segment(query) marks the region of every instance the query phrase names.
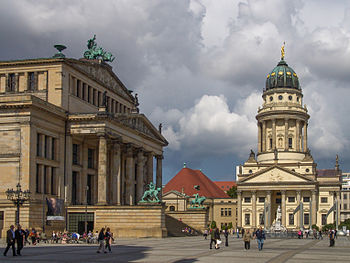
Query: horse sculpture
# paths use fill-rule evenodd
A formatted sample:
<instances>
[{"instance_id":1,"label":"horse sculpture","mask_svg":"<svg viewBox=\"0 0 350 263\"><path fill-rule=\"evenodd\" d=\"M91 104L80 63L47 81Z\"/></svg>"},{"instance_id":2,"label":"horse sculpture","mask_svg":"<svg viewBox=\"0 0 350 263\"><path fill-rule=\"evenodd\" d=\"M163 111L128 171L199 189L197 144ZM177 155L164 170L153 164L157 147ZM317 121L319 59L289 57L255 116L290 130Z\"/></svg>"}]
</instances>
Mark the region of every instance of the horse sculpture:
<instances>
[{"instance_id":1,"label":"horse sculpture","mask_svg":"<svg viewBox=\"0 0 350 263\"><path fill-rule=\"evenodd\" d=\"M203 204L206 199L207 198L203 196L201 197L200 198L198 193L197 193L195 194L194 195L195 199L192 199L190 202L191 207L202 207Z\"/></svg>"},{"instance_id":2,"label":"horse sculpture","mask_svg":"<svg viewBox=\"0 0 350 263\"><path fill-rule=\"evenodd\" d=\"M161 190L161 188L156 188L153 183L154 182L150 182L148 186L149 190L146 190L144 193L140 202L155 203L161 202L160 201L158 197L158 194Z\"/></svg>"}]
</instances>

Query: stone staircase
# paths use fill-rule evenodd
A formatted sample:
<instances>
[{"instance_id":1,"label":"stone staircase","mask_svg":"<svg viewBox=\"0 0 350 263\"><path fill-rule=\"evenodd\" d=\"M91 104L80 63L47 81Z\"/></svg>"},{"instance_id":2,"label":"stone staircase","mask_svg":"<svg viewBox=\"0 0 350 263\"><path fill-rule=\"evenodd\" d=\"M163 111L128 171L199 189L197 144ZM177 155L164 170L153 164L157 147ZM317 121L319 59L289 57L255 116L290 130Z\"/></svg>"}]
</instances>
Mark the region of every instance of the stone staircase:
<instances>
[{"instance_id":1,"label":"stone staircase","mask_svg":"<svg viewBox=\"0 0 350 263\"><path fill-rule=\"evenodd\" d=\"M191 236L198 235L197 231L190 226L180 221L173 217L166 214L165 217L166 228L167 228L169 238L170 237L178 237ZM186 227L195 230L195 234L190 234L182 232L182 230L186 228Z\"/></svg>"}]
</instances>

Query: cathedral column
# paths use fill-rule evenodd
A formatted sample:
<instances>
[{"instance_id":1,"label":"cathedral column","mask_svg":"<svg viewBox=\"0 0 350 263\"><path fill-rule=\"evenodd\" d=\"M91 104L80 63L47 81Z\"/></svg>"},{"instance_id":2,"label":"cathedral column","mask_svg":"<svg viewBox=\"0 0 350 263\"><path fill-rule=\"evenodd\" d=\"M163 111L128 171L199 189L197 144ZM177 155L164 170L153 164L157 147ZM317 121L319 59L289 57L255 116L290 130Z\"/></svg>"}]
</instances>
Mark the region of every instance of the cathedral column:
<instances>
[{"instance_id":1,"label":"cathedral column","mask_svg":"<svg viewBox=\"0 0 350 263\"><path fill-rule=\"evenodd\" d=\"M340 224L340 206L341 202L340 197L340 191L336 191L337 208L336 219L336 224L339 224L337 225L336 225L336 229L338 229L338 225Z\"/></svg>"},{"instance_id":2,"label":"cathedral column","mask_svg":"<svg viewBox=\"0 0 350 263\"><path fill-rule=\"evenodd\" d=\"M257 218L256 213L256 191L252 191L251 194L252 192L252 227L255 228L257 227L256 220L256 216Z\"/></svg>"},{"instance_id":3,"label":"cathedral column","mask_svg":"<svg viewBox=\"0 0 350 263\"><path fill-rule=\"evenodd\" d=\"M152 152L147 154L147 182L145 183L150 184L148 183L153 182L153 154Z\"/></svg>"},{"instance_id":4,"label":"cathedral column","mask_svg":"<svg viewBox=\"0 0 350 263\"><path fill-rule=\"evenodd\" d=\"M81 188L81 202L82 204L86 204L87 200L86 198L87 180L88 159L88 148L86 143L84 142L83 141L82 148L82 169L80 174Z\"/></svg>"},{"instance_id":5,"label":"cathedral column","mask_svg":"<svg viewBox=\"0 0 350 263\"><path fill-rule=\"evenodd\" d=\"M296 190L296 194L297 206L301 205L300 204L301 198L301 192L299 189L297 192ZM300 209L297 213L297 217L295 221L296 223L294 224L298 227L296 228L300 227L300 215L301 211Z\"/></svg>"},{"instance_id":6,"label":"cathedral column","mask_svg":"<svg viewBox=\"0 0 350 263\"><path fill-rule=\"evenodd\" d=\"M262 131L261 124L259 121L257 127L258 125L258 153L260 153L262 149L261 148Z\"/></svg>"},{"instance_id":7,"label":"cathedral column","mask_svg":"<svg viewBox=\"0 0 350 263\"><path fill-rule=\"evenodd\" d=\"M282 211L282 225L285 226L286 226L286 192L285 190L281 190L281 197L282 201L281 199L282 209L281 209Z\"/></svg>"},{"instance_id":8,"label":"cathedral column","mask_svg":"<svg viewBox=\"0 0 350 263\"><path fill-rule=\"evenodd\" d=\"M112 165L112 169L111 190L111 200L112 204L116 204L120 205L121 187L121 159L120 161L121 155L121 148L119 144L120 143L115 142L113 146Z\"/></svg>"},{"instance_id":9,"label":"cathedral column","mask_svg":"<svg viewBox=\"0 0 350 263\"><path fill-rule=\"evenodd\" d=\"M161 190L159 194L159 198L161 201L162 195L162 163L163 155L157 155L156 158L156 188L161 188Z\"/></svg>"},{"instance_id":10,"label":"cathedral column","mask_svg":"<svg viewBox=\"0 0 350 263\"><path fill-rule=\"evenodd\" d=\"M65 191L64 189L65 195L65 201L67 205L70 205L72 201L72 150L73 143L72 145L72 136L69 134L67 134L66 137L66 168L65 175L66 177L64 181L65 187Z\"/></svg>"},{"instance_id":11,"label":"cathedral column","mask_svg":"<svg viewBox=\"0 0 350 263\"><path fill-rule=\"evenodd\" d=\"M272 122L272 152L276 147L276 119L273 119Z\"/></svg>"},{"instance_id":12,"label":"cathedral column","mask_svg":"<svg viewBox=\"0 0 350 263\"><path fill-rule=\"evenodd\" d=\"M298 120L296 120L296 151L299 152L300 150L300 121Z\"/></svg>"},{"instance_id":13,"label":"cathedral column","mask_svg":"<svg viewBox=\"0 0 350 263\"><path fill-rule=\"evenodd\" d=\"M286 117L285 122L285 151L288 151L289 147L288 134L289 125L289 121Z\"/></svg>"},{"instance_id":14,"label":"cathedral column","mask_svg":"<svg viewBox=\"0 0 350 263\"><path fill-rule=\"evenodd\" d=\"M141 199L143 195L144 185L143 186L144 166L144 154L142 150L141 149L138 151L137 158L137 198L136 202L139 202Z\"/></svg>"},{"instance_id":15,"label":"cathedral column","mask_svg":"<svg viewBox=\"0 0 350 263\"><path fill-rule=\"evenodd\" d=\"M242 227L242 192L241 190L237 190L237 227Z\"/></svg>"},{"instance_id":16,"label":"cathedral column","mask_svg":"<svg viewBox=\"0 0 350 263\"><path fill-rule=\"evenodd\" d=\"M135 200L134 201L135 183L135 179L134 181L135 175L134 177L135 169L133 153L133 149L131 145L128 145L126 156L126 190L125 188L126 196L126 200L125 200L127 205L133 205Z\"/></svg>"},{"instance_id":17,"label":"cathedral column","mask_svg":"<svg viewBox=\"0 0 350 263\"><path fill-rule=\"evenodd\" d=\"M99 139L99 144L98 165L98 187L97 185L98 190L97 197L98 205L103 205L107 204L106 196L107 190L107 181L106 183L107 175L107 140L105 136L100 136Z\"/></svg>"},{"instance_id":18,"label":"cathedral column","mask_svg":"<svg viewBox=\"0 0 350 263\"><path fill-rule=\"evenodd\" d=\"M306 121L305 120L304 125L303 130L304 128L303 137L303 151L306 152L307 150L307 146L308 148L307 143L307 127L308 125Z\"/></svg>"},{"instance_id":19,"label":"cathedral column","mask_svg":"<svg viewBox=\"0 0 350 263\"><path fill-rule=\"evenodd\" d=\"M262 151L265 152L266 150L266 121L262 121Z\"/></svg>"},{"instance_id":20,"label":"cathedral column","mask_svg":"<svg viewBox=\"0 0 350 263\"><path fill-rule=\"evenodd\" d=\"M269 189L267 192L266 190L267 199L268 207L267 218L267 222L266 226L269 227L271 226L271 211L272 207L271 200L271 192Z\"/></svg>"},{"instance_id":21,"label":"cathedral column","mask_svg":"<svg viewBox=\"0 0 350 263\"><path fill-rule=\"evenodd\" d=\"M311 224L313 225L317 223L317 206L316 208L317 203L316 194L316 190L312 190L311 193L311 197L312 209L311 214L312 212L312 220Z\"/></svg>"}]
</instances>

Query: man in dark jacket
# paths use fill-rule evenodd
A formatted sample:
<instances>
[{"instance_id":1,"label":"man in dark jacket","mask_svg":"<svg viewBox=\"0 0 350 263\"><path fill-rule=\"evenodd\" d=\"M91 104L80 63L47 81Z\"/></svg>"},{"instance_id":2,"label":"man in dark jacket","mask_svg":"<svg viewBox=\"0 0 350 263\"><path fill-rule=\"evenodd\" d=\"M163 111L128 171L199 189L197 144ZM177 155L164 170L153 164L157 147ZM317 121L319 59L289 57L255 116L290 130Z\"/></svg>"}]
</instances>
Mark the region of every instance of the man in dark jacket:
<instances>
[{"instance_id":1,"label":"man in dark jacket","mask_svg":"<svg viewBox=\"0 0 350 263\"><path fill-rule=\"evenodd\" d=\"M264 240L266 239L265 234L264 230L263 232L261 225L258 230L256 232L255 236L257 239L259 251L261 251L263 248Z\"/></svg>"},{"instance_id":2,"label":"man in dark jacket","mask_svg":"<svg viewBox=\"0 0 350 263\"><path fill-rule=\"evenodd\" d=\"M20 250L21 251L23 247L24 241L25 232L22 230L20 225L18 225L17 230L15 232L15 238L17 242L17 255L21 256Z\"/></svg>"},{"instance_id":3,"label":"man in dark jacket","mask_svg":"<svg viewBox=\"0 0 350 263\"><path fill-rule=\"evenodd\" d=\"M9 230L7 232L7 246L3 254L5 257L10 247L12 247L13 255L14 256L16 256L15 249L15 236L14 225L11 225Z\"/></svg>"},{"instance_id":4,"label":"man in dark jacket","mask_svg":"<svg viewBox=\"0 0 350 263\"><path fill-rule=\"evenodd\" d=\"M213 242L215 246L216 245L215 232L216 228L212 229L211 228L210 234L211 238L210 245L210 249L212 249L212 244Z\"/></svg>"},{"instance_id":5,"label":"man in dark jacket","mask_svg":"<svg viewBox=\"0 0 350 263\"><path fill-rule=\"evenodd\" d=\"M107 253L105 250L105 232L104 234L105 228L102 228L98 236L99 250L98 248L97 253L100 253L101 251L102 248L102 252Z\"/></svg>"}]
</instances>

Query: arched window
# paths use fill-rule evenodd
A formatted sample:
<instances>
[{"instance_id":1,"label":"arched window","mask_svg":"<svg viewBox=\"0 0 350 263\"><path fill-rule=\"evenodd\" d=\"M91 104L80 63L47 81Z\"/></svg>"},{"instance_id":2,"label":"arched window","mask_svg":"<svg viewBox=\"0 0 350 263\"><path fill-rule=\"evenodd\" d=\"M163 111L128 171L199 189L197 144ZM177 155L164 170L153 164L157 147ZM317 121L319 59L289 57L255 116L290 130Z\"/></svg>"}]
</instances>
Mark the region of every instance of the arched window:
<instances>
[{"instance_id":1,"label":"arched window","mask_svg":"<svg viewBox=\"0 0 350 263\"><path fill-rule=\"evenodd\" d=\"M175 206L171 206L169 207L170 211L175 211Z\"/></svg>"}]
</instances>

